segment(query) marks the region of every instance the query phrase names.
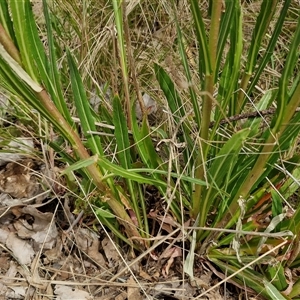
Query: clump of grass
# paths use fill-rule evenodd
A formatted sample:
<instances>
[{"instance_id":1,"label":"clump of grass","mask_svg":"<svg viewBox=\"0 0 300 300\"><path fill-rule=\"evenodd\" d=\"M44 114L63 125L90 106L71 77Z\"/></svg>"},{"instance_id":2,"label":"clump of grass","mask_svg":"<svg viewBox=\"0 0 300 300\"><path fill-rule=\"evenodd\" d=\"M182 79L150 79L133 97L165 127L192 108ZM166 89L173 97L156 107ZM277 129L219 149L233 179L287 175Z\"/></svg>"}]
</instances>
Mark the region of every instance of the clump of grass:
<instances>
[{"instance_id":1,"label":"clump of grass","mask_svg":"<svg viewBox=\"0 0 300 300\"><path fill-rule=\"evenodd\" d=\"M1 79L8 91L22 102L38 111L62 138L50 140L49 144L69 167L62 173L70 178L76 174L82 194L92 195L87 205L101 223L107 227L119 238L139 251L150 247L150 236L149 211L143 190L144 185L153 186L159 191L163 208L158 212L182 226L188 219L194 225L189 237L190 253L186 259L184 270L192 279L193 253L201 254L231 276L240 284L245 284L266 298L272 299L272 294L283 296L288 284L284 269L298 266L299 208L288 218L284 201L290 184L295 185L296 179L291 182L300 156L289 149L297 143L299 114L300 84L297 76L300 38L299 18L291 1L270 1L237 3L232 1L212 1L199 7L198 1L183 1L177 5L168 1L147 1L147 7L138 2L127 4L121 1L103 2L100 10L98 1L80 2L55 0L58 5L50 8L58 13L52 15L43 0L45 23L40 26L47 38L46 50L41 42L29 1L21 4L1 2L1 21L4 30L1 36L0 61ZM146 91L160 104L161 116L150 126L142 95ZM90 94L99 95L100 103L96 110L89 102ZM145 115L140 122L136 117L136 101ZM276 265L265 264L265 259L278 258ZM289 295L298 296L297 283ZM272 110L267 118L259 111ZM30 21L23 27L21 20L25 18ZM249 112L258 112L250 119ZM86 209L85 205L78 204L78 208ZM248 31L247 22L253 24Z\"/></svg>"}]
</instances>

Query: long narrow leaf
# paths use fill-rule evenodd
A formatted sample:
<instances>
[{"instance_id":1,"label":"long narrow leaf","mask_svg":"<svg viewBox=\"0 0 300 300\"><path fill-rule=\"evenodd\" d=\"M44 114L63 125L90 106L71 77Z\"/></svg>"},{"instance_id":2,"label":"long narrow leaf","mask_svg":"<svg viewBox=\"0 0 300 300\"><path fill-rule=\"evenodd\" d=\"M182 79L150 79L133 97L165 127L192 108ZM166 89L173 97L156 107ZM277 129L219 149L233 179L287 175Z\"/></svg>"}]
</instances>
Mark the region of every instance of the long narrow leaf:
<instances>
[{"instance_id":1,"label":"long narrow leaf","mask_svg":"<svg viewBox=\"0 0 300 300\"><path fill-rule=\"evenodd\" d=\"M127 169L131 168L130 153L130 145L128 133L128 129L126 121L121 105L119 97L115 94L113 101L113 118L115 129L115 135L118 148L117 147L118 152L118 156L122 167L126 169Z\"/></svg>"},{"instance_id":2,"label":"long narrow leaf","mask_svg":"<svg viewBox=\"0 0 300 300\"><path fill-rule=\"evenodd\" d=\"M79 73L73 58L70 52L68 50L67 55L70 72L71 82L75 105L80 119L82 128L90 148L93 152L95 154L103 155L103 151L99 136L94 135L89 132L96 132L95 121L92 114L91 110L83 85L82 80Z\"/></svg>"},{"instance_id":3,"label":"long narrow leaf","mask_svg":"<svg viewBox=\"0 0 300 300\"><path fill-rule=\"evenodd\" d=\"M232 137L221 149L216 157L215 157L211 167L210 168L208 174L208 179L210 184L209 188L205 191L204 196L201 202L201 207L199 221L199 226L203 227L205 225L209 208L213 205L219 190L222 190L227 183L230 178L232 170L234 165L238 163L237 157L242 147L245 140L250 132L249 128L238 132L234 135ZM222 211L229 205L225 201L219 209L219 216L222 216Z\"/></svg>"},{"instance_id":4,"label":"long narrow leaf","mask_svg":"<svg viewBox=\"0 0 300 300\"><path fill-rule=\"evenodd\" d=\"M27 19L26 17L25 8L25 3L30 0L26 0L18 1L10 0L9 5L11 10L13 21L14 30L18 44L19 50L21 55L22 63L26 71L34 81L38 82L38 70L34 67L34 62L31 55L32 55L31 45L28 41L28 33L27 26L26 22L23 21Z\"/></svg>"},{"instance_id":5,"label":"long narrow leaf","mask_svg":"<svg viewBox=\"0 0 300 300\"><path fill-rule=\"evenodd\" d=\"M15 44L16 46L17 44L17 40L16 40L12 22L9 11L8 3L6 0L4 1L0 1L0 22L3 27L9 36L13 41Z\"/></svg>"},{"instance_id":6,"label":"long narrow leaf","mask_svg":"<svg viewBox=\"0 0 300 300\"><path fill-rule=\"evenodd\" d=\"M68 122L69 124L73 124L73 122L65 100L63 96L63 90L61 82L60 75L58 70L56 52L54 44L54 36L52 30L51 20L48 8L47 1L43 0L43 8L47 31L47 36L49 56L49 70L48 70L51 81L53 85L53 100L57 107L60 112Z\"/></svg>"},{"instance_id":7,"label":"long narrow leaf","mask_svg":"<svg viewBox=\"0 0 300 300\"><path fill-rule=\"evenodd\" d=\"M255 71L255 75L251 81L247 90L249 95L250 94L260 78L262 73L268 62L273 54L279 36L282 31L282 27L290 6L291 2L291 0L288 0L284 1L282 9L279 15L279 16L278 20L274 29L270 40L267 48L265 51L264 55L260 61L257 65L257 69Z\"/></svg>"},{"instance_id":8,"label":"long narrow leaf","mask_svg":"<svg viewBox=\"0 0 300 300\"><path fill-rule=\"evenodd\" d=\"M134 172L131 170L127 170L123 168L118 166L115 164L110 162L106 159L103 157L99 157L99 163L98 161L99 166L104 167L111 172L110 176L115 175L120 176L127 179L141 183L144 183L152 185L159 187L166 187L166 183L162 181L159 181L159 180L146 177Z\"/></svg>"},{"instance_id":9,"label":"long narrow leaf","mask_svg":"<svg viewBox=\"0 0 300 300\"><path fill-rule=\"evenodd\" d=\"M197 0L191 0L190 2L191 10L193 15L194 25L199 46L199 74L202 78L202 74L209 75L210 75L212 71L211 68L211 63L210 56L208 48L208 42L206 36L204 23L202 17L202 15L199 8L199 4Z\"/></svg>"}]
</instances>

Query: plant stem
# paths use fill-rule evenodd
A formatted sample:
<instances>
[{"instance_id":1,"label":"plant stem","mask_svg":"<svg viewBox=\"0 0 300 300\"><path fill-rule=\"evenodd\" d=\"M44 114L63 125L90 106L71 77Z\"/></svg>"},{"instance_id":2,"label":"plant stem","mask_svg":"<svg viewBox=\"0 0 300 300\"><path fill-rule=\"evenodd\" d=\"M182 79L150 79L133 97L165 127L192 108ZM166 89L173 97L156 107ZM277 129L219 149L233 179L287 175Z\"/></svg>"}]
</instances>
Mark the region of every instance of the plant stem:
<instances>
[{"instance_id":1,"label":"plant stem","mask_svg":"<svg viewBox=\"0 0 300 300\"><path fill-rule=\"evenodd\" d=\"M212 109L212 97L214 90L214 78L216 63L217 48L219 31L220 22L222 10L222 0L213 1L212 12L211 27L209 39L209 51L210 55L209 57L210 61L211 69L210 71L206 70L205 81L205 90L206 92L203 98L202 117L200 132L200 150L201 154L197 157L196 166L195 177L201 180L205 179L205 168L206 160L208 152L208 146L207 142L209 138L209 132L210 120ZM200 211L200 206L206 206L205 203L201 203L202 190L202 186L196 184L195 191L193 195L192 216L195 220ZM204 210L201 209L203 212L202 217L199 218L199 226L203 226L206 218Z\"/></svg>"},{"instance_id":2,"label":"plant stem","mask_svg":"<svg viewBox=\"0 0 300 300\"><path fill-rule=\"evenodd\" d=\"M5 29L3 27L1 23L0 25L0 42L8 53L9 53L14 60L21 65L22 65L21 58L18 50L10 37L7 33Z\"/></svg>"}]
</instances>

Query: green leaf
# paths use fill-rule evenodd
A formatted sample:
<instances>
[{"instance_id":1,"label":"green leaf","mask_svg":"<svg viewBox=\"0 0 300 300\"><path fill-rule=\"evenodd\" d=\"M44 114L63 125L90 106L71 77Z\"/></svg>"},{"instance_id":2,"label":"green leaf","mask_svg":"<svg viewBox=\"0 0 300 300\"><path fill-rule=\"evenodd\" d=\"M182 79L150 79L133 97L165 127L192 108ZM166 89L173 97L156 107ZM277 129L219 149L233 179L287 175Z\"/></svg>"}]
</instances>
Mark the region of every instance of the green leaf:
<instances>
[{"instance_id":1,"label":"green leaf","mask_svg":"<svg viewBox=\"0 0 300 300\"><path fill-rule=\"evenodd\" d=\"M70 51L67 51L68 64L70 69L70 73L71 83L74 100L78 115L80 119L84 135L87 139L88 146L92 150L93 154L103 155L103 151L101 143L99 136L91 134L90 132L95 132L96 130L95 122L86 94L79 72Z\"/></svg>"},{"instance_id":2,"label":"green leaf","mask_svg":"<svg viewBox=\"0 0 300 300\"><path fill-rule=\"evenodd\" d=\"M274 217L278 215L282 214L282 200L278 192L278 191L272 189L271 191L272 199L272 216ZM280 228L279 229L280 231Z\"/></svg>"},{"instance_id":3,"label":"green leaf","mask_svg":"<svg viewBox=\"0 0 300 300\"><path fill-rule=\"evenodd\" d=\"M142 122L142 126L140 129L136 119L134 107L132 107L132 128L135 145L137 148L139 152L139 154L142 160L147 167L151 169L159 168L159 166L163 168L164 168L161 158L158 155L155 150L153 142L150 135L149 126L146 119L144 118ZM160 176L156 174L155 178L161 179L159 178L162 176Z\"/></svg>"},{"instance_id":4,"label":"green leaf","mask_svg":"<svg viewBox=\"0 0 300 300\"><path fill-rule=\"evenodd\" d=\"M170 109L172 114L172 119L178 126L178 132L179 130L183 133L181 137L179 137L180 142L187 143L183 153L184 158L187 163L187 169L192 173L192 168L194 156L198 153L189 150L194 148L195 141L192 140L191 136L192 128L189 119L193 118L187 114L190 114L186 110L178 93L173 82L169 76L164 70L163 68L156 64L155 65L155 74L160 86L164 93ZM199 105L196 102L192 105ZM197 120L199 125L200 119ZM190 191L194 188L190 187Z\"/></svg>"},{"instance_id":5,"label":"green leaf","mask_svg":"<svg viewBox=\"0 0 300 300\"><path fill-rule=\"evenodd\" d=\"M199 8L199 2L196 0L191 0L190 5L193 17L194 23L194 30L195 30L198 43L199 47L199 56L198 54L199 62L199 74L202 78L202 74L209 75L210 75L212 71L211 68L211 63L210 56L208 48L208 42L206 36L205 28L201 12Z\"/></svg>"},{"instance_id":6,"label":"green leaf","mask_svg":"<svg viewBox=\"0 0 300 300\"><path fill-rule=\"evenodd\" d=\"M119 97L116 94L113 100L113 118L115 129L115 135L117 146L117 155L119 159L121 166L126 170L131 168L130 145L128 130L126 119L124 115ZM142 218L140 212L140 204L137 198L137 187L136 183L126 177L126 184L127 190L130 195L129 199L133 206L137 219L140 228L143 228L143 223ZM144 202L143 197L140 202ZM146 211L144 211L144 215L146 215ZM143 207L143 203L141 206Z\"/></svg>"},{"instance_id":7,"label":"green leaf","mask_svg":"<svg viewBox=\"0 0 300 300\"><path fill-rule=\"evenodd\" d=\"M140 168L135 168L131 170L138 173L144 172L152 174L153 173L162 174L166 176L167 176L169 173L172 178L177 178L181 180L182 181L184 181L192 183L193 185L197 185L208 186L206 182L190 176L186 176L182 174L174 173L176 172L171 172L163 170L154 169L146 168L138 169Z\"/></svg>"},{"instance_id":8,"label":"green leaf","mask_svg":"<svg viewBox=\"0 0 300 300\"><path fill-rule=\"evenodd\" d=\"M253 289L254 290L263 297L269 298L261 279L261 275L260 273L249 268L247 269L243 269L241 272L241 265L237 262L232 260L224 261L219 259L211 258L210 258L225 274L230 275L234 273L236 274L235 279L239 284L245 285ZM277 298L272 298L275 299Z\"/></svg>"},{"instance_id":9,"label":"green leaf","mask_svg":"<svg viewBox=\"0 0 300 300\"><path fill-rule=\"evenodd\" d=\"M265 279L263 279L263 282L265 286L267 292L271 299L281 300L285 300L288 299L284 297L273 284L269 282Z\"/></svg>"},{"instance_id":10,"label":"green leaf","mask_svg":"<svg viewBox=\"0 0 300 300\"><path fill-rule=\"evenodd\" d=\"M177 91L176 90L175 86L168 74L165 72L163 68L156 64L154 65L155 69L155 73L160 86L164 93L168 102L168 104L172 114L173 120L178 124L183 117L186 116L187 113L180 97Z\"/></svg>"},{"instance_id":11,"label":"green leaf","mask_svg":"<svg viewBox=\"0 0 300 300\"><path fill-rule=\"evenodd\" d=\"M232 171L235 165L239 163L237 158L243 144L250 132L249 128L239 131L235 134L224 144L219 152L215 158L214 156L213 162L211 166L207 171L208 180L210 184L208 189L205 192L204 197L201 202L201 209L200 213L199 226L204 226L206 222L209 209L216 199L216 197L228 184L232 175ZM219 206L217 219L222 215L228 204L224 201L220 208Z\"/></svg>"},{"instance_id":12,"label":"green leaf","mask_svg":"<svg viewBox=\"0 0 300 300\"><path fill-rule=\"evenodd\" d=\"M120 176L123 178L127 178L127 179L141 183L144 183L160 187L166 187L166 182L155 179L145 177L131 170L127 170L109 161L103 157L99 157L99 158L98 162L99 166L103 167L107 170L109 170L111 174L109 176L115 175ZM103 177L103 181L104 180L108 177Z\"/></svg>"},{"instance_id":13,"label":"green leaf","mask_svg":"<svg viewBox=\"0 0 300 300\"><path fill-rule=\"evenodd\" d=\"M18 42L18 47L21 55L22 63L26 71L32 79L36 82L38 82L38 74L32 58L32 54L31 45L28 41L29 40L28 35L28 22L32 22L28 19L29 15L25 11L25 4L29 2L29 0L25 0L19 1L10 0L9 3L10 8L13 20L14 31L16 38Z\"/></svg>"},{"instance_id":14,"label":"green leaf","mask_svg":"<svg viewBox=\"0 0 300 300\"><path fill-rule=\"evenodd\" d=\"M287 279L286 281L284 268L281 262L277 262L277 264L275 265L269 265L267 269L268 278L274 287L279 291L284 291L288 286Z\"/></svg>"},{"instance_id":15,"label":"green leaf","mask_svg":"<svg viewBox=\"0 0 300 300\"><path fill-rule=\"evenodd\" d=\"M261 7L259 15L256 21L255 26L252 37L252 39L248 54L248 58L246 66L246 73L251 74L252 74L257 62L257 59L258 53L262 44L262 39L264 38L270 22L274 13L276 10L277 5L278 1L273 1L265 0L261 3Z\"/></svg>"},{"instance_id":16,"label":"green leaf","mask_svg":"<svg viewBox=\"0 0 300 300\"><path fill-rule=\"evenodd\" d=\"M106 209L102 208L99 208L95 209L95 211L96 215L100 218L104 218L113 219L115 218L115 215L111 213L111 212Z\"/></svg>"},{"instance_id":17,"label":"green leaf","mask_svg":"<svg viewBox=\"0 0 300 300\"><path fill-rule=\"evenodd\" d=\"M291 0L287 0L283 2L283 6L282 9L279 14L279 17L275 26L272 33L268 46L265 51L263 56L257 65L254 76L251 80L250 84L247 90L247 93L250 94L260 78L267 64L274 53L274 50L278 40L279 35L282 33L282 27L290 6L291 2Z\"/></svg>"},{"instance_id":18,"label":"green leaf","mask_svg":"<svg viewBox=\"0 0 300 300\"><path fill-rule=\"evenodd\" d=\"M236 96L234 95L234 91L237 87L241 68L241 60L243 47L242 26L242 16L240 4L236 2L233 18L233 27L230 33L230 44L231 46L227 58L226 64L229 64L223 68L228 70L225 74L226 78L223 88L224 88L224 99L220 102L224 110L228 104L229 108L229 115L233 115L237 113L240 109L236 103ZM229 103L230 99L232 101Z\"/></svg>"},{"instance_id":19,"label":"green leaf","mask_svg":"<svg viewBox=\"0 0 300 300\"><path fill-rule=\"evenodd\" d=\"M196 123L200 129L201 123L200 106L198 102L198 99L193 86L192 77L190 70L189 64L187 59L186 50L186 46L185 46L182 34L180 27L178 23L177 16L176 16L175 20L178 39L180 57L184 68L186 77L188 82L190 95L190 99L193 106L193 114L194 112Z\"/></svg>"},{"instance_id":20,"label":"green leaf","mask_svg":"<svg viewBox=\"0 0 300 300\"><path fill-rule=\"evenodd\" d=\"M124 115L119 97L115 94L113 101L113 118L115 129L115 136L117 145L118 153L118 157L123 168L128 169L131 167L130 154L130 145L128 133L128 129L126 119Z\"/></svg>"},{"instance_id":21,"label":"green leaf","mask_svg":"<svg viewBox=\"0 0 300 300\"><path fill-rule=\"evenodd\" d=\"M9 55L2 45L0 45L0 54L7 65L6 69L6 73L11 80L15 76L13 75L12 74L12 70L15 75L17 75L20 80L21 80L34 90L34 91L38 93L42 91L44 89L35 81L34 81L24 69ZM11 73L9 76L7 73ZM26 87L22 88L25 89L25 88Z\"/></svg>"},{"instance_id":22,"label":"green leaf","mask_svg":"<svg viewBox=\"0 0 300 300\"><path fill-rule=\"evenodd\" d=\"M51 19L50 16L47 4L47 0L43 0L43 8L46 25L47 33L47 37L49 56L49 67L48 71L51 82L52 88L50 91L52 91L52 99L55 104L57 108L71 126L73 122L65 100L63 96L63 91L62 84L58 68L56 53L56 50L54 44L54 35L52 31Z\"/></svg>"},{"instance_id":23,"label":"green leaf","mask_svg":"<svg viewBox=\"0 0 300 300\"><path fill-rule=\"evenodd\" d=\"M4 1L0 1L0 22L3 27L7 33L16 45L17 45L17 42L15 36L13 25L10 15L9 10L8 3L6 0Z\"/></svg>"},{"instance_id":24,"label":"green leaf","mask_svg":"<svg viewBox=\"0 0 300 300\"><path fill-rule=\"evenodd\" d=\"M290 298L294 299L294 297L300 296L300 279L299 279L295 282L297 283L294 283L291 293L289 295Z\"/></svg>"},{"instance_id":25,"label":"green leaf","mask_svg":"<svg viewBox=\"0 0 300 300\"><path fill-rule=\"evenodd\" d=\"M226 0L225 3L226 8L225 12L222 17L220 27L220 31L218 41L217 53L216 62L216 69L214 81L215 82L217 81L217 77L219 76L218 72L222 58L224 54L224 48L226 44L228 37L230 31L233 25L234 12L237 4L237 2L230 0Z\"/></svg>"},{"instance_id":26,"label":"green leaf","mask_svg":"<svg viewBox=\"0 0 300 300\"><path fill-rule=\"evenodd\" d=\"M283 221L286 215L286 213L283 213L278 215L274 217L273 217L270 223L267 227L264 232L267 233L269 233L274 230L277 226L279 224ZM257 249L257 253L258 255L261 250L261 249L267 240L267 237L262 237L259 242L258 245Z\"/></svg>"},{"instance_id":27,"label":"green leaf","mask_svg":"<svg viewBox=\"0 0 300 300\"><path fill-rule=\"evenodd\" d=\"M63 170L60 174L63 175L73 171L87 167L97 162L98 160L98 155L96 155L89 157L90 158L84 160L80 160L75 163L74 163Z\"/></svg>"}]
</instances>

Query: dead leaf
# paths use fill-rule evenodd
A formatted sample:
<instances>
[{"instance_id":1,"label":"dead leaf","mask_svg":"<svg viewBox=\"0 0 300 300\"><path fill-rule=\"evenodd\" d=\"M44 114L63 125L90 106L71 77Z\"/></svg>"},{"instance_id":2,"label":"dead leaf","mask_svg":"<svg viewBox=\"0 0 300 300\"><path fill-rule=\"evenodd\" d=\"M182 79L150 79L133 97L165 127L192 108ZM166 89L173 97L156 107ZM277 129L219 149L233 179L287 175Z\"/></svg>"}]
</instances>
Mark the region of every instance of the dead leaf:
<instances>
[{"instance_id":1,"label":"dead leaf","mask_svg":"<svg viewBox=\"0 0 300 300\"><path fill-rule=\"evenodd\" d=\"M20 264L24 264L27 265L31 263L35 253L31 245L26 241L22 240L15 235L15 233L11 233L7 231L0 228L0 242L5 245L8 249L10 249Z\"/></svg>"},{"instance_id":2,"label":"dead leaf","mask_svg":"<svg viewBox=\"0 0 300 300\"><path fill-rule=\"evenodd\" d=\"M26 276L26 273L25 275L27 280L30 284L36 288L37 288L45 290L47 287L47 283L43 283L40 277L39 270L40 266L39 255L37 255L34 259L31 265L31 273Z\"/></svg>"},{"instance_id":3,"label":"dead leaf","mask_svg":"<svg viewBox=\"0 0 300 300\"><path fill-rule=\"evenodd\" d=\"M150 281L152 281L152 277L144 271L141 269L139 273L139 277L140 276L144 279Z\"/></svg>"},{"instance_id":4,"label":"dead leaf","mask_svg":"<svg viewBox=\"0 0 300 300\"><path fill-rule=\"evenodd\" d=\"M191 299L195 298L193 297L197 290L190 285L189 283L185 282L184 284L180 285L177 291L175 292L174 297L180 299L184 297L185 298Z\"/></svg>"},{"instance_id":5,"label":"dead leaf","mask_svg":"<svg viewBox=\"0 0 300 300\"><path fill-rule=\"evenodd\" d=\"M48 264L52 262L56 262L61 259L62 253L62 242L60 238L58 238L56 244L57 245L53 248L45 251L44 254L46 256L44 260L43 261L44 264Z\"/></svg>"},{"instance_id":6,"label":"dead leaf","mask_svg":"<svg viewBox=\"0 0 300 300\"><path fill-rule=\"evenodd\" d=\"M119 260L119 256L118 252L115 247L111 241L108 237L105 237L101 242L102 247L108 262L108 266L111 268L115 266L115 262Z\"/></svg>"},{"instance_id":7,"label":"dead leaf","mask_svg":"<svg viewBox=\"0 0 300 300\"><path fill-rule=\"evenodd\" d=\"M17 266L15 262L14 261L10 261L9 267L3 278L1 278L0 287L0 295L4 295L7 293L8 287L9 285L14 284L16 275L18 270L17 271ZM2 266L0 267L4 269L4 265L0 265Z\"/></svg>"},{"instance_id":8,"label":"dead leaf","mask_svg":"<svg viewBox=\"0 0 300 300\"><path fill-rule=\"evenodd\" d=\"M6 298L4 299L24 299L24 296L25 298L27 288L22 286L16 286L14 287L9 287L9 289L6 294Z\"/></svg>"},{"instance_id":9,"label":"dead leaf","mask_svg":"<svg viewBox=\"0 0 300 300\"><path fill-rule=\"evenodd\" d=\"M19 218L14 224L14 226L17 231L19 237L29 239L27 238L32 238L35 242L35 247L39 249L42 247L45 249L52 249L55 245L56 239L57 241L58 232L56 227L55 222L52 221L54 217L52 213L43 213L39 211L33 206L27 206L20 209L23 215L31 216L33 218Z\"/></svg>"},{"instance_id":10,"label":"dead leaf","mask_svg":"<svg viewBox=\"0 0 300 300\"><path fill-rule=\"evenodd\" d=\"M175 258L177 257L181 257L182 256L182 252L180 248L178 247L172 247L166 252L165 257L170 257L166 264L165 265L162 269L162 273L164 277L167 277L169 274L169 270L173 263ZM167 255L169 256L166 256Z\"/></svg>"},{"instance_id":11,"label":"dead leaf","mask_svg":"<svg viewBox=\"0 0 300 300\"><path fill-rule=\"evenodd\" d=\"M90 293L87 292L74 287L67 286L61 285L55 285L54 295L55 294L57 295L56 300L75 300L73 299L80 300L90 300L94 298L88 294Z\"/></svg>"},{"instance_id":12,"label":"dead leaf","mask_svg":"<svg viewBox=\"0 0 300 300\"><path fill-rule=\"evenodd\" d=\"M2 166L10 162L14 162L19 161L25 157L25 155L32 154L34 151L34 142L32 138L30 138L20 137L10 141L8 145L2 148L2 150L0 154L0 166ZM7 150L7 152L4 151Z\"/></svg>"},{"instance_id":13,"label":"dead leaf","mask_svg":"<svg viewBox=\"0 0 300 300\"><path fill-rule=\"evenodd\" d=\"M0 174L0 189L3 193L10 194L12 197L20 199L23 198L31 198L39 193L39 185L36 180L35 176L32 176L32 172L31 168L33 167L34 163L31 159L26 159L16 162L11 162L7 164Z\"/></svg>"},{"instance_id":14,"label":"dead leaf","mask_svg":"<svg viewBox=\"0 0 300 300\"><path fill-rule=\"evenodd\" d=\"M111 298L111 300L115 299L116 300L124 300L128 297L127 296L126 292L121 292L119 295L113 298ZM106 300L106 298L104 299Z\"/></svg>"},{"instance_id":15,"label":"dead leaf","mask_svg":"<svg viewBox=\"0 0 300 300\"><path fill-rule=\"evenodd\" d=\"M76 239L77 245L82 251L86 252L89 257L93 260L100 266L104 267L106 266L106 262L103 256L99 251L99 247L100 243L99 238L96 233L88 229L84 228L79 228L76 235Z\"/></svg>"},{"instance_id":16,"label":"dead leaf","mask_svg":"<svg viewBox=\"0 0 300 300\"><path fill-rule=\"evenodd\" d=\"M139 288L133 287L129 287L128 285L127 290L127 299L130 300L140 300L142 299L141 295L139 291ZM133 278L132 275L127 281L127 282L129 285L132 284L136 284L136 282Z\"/></svg>"}]
</instances>

